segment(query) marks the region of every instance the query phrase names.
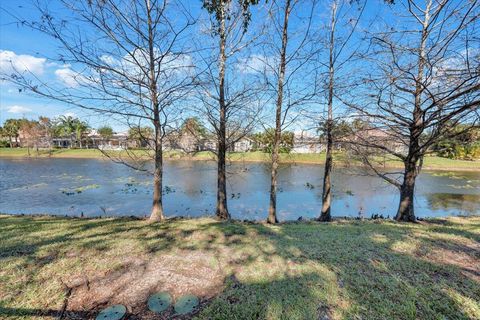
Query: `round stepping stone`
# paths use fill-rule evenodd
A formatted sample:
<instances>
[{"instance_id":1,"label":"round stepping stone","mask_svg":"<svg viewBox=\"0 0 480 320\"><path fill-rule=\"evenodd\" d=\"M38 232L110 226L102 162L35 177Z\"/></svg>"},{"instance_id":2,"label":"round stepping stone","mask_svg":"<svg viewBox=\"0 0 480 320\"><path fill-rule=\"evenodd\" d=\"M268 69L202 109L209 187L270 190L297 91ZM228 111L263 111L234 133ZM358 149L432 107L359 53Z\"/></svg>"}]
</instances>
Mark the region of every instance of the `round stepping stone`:
<instances>
[{"instance_id":1,"label":"round stepping stone","mask_svg":"<svg viewBox=\"0 0 480 320\"><path fill-rule=\"evenodd\" d=\"M180 297L175 304L174 308L176 313L179 314L186 314L190 313L198 306L199 302L199 298L193 295L186 295L181 297Z\"/></svg>"},{"instance_id":2,"label":"round stepping stone","mask_svg":"<svg viewBox=\"0 0 480 320\"><path fill-rule=\"evenodd\" d=\"M113 305L103 310L97 315L96 320L119 320L123 318L125 316L126 312L126 307L122 305Z\"/></svg>"},{"instance_id":3,"label":"round stepping stone","mask_svg":"<svg viewBox=\"0 0 480 320\"><path fill-rule=\"evenodd\" d=\"M167 292L160 292L150 296L147 303L149 310L156 313L160 313L164 311L170 306L172 302L172 298L170 294Z\"/></svg>"}]
</instances>

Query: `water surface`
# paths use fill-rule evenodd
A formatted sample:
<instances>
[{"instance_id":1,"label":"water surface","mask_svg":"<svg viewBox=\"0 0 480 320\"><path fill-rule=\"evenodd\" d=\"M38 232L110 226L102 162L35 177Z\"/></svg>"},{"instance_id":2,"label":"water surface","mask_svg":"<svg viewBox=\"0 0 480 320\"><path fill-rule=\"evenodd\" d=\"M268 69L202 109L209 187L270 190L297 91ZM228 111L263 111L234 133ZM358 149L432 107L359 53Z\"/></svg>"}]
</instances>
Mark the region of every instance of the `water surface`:
<instances>
[{"instance_id":1,"label":"water surface","mask_svg":"<svg viewBox=\"0 0 480 320\"><path fill-rule=\"evenodd\" d=\"M91 159L0 159L0 212L16 214L23 213L96 216L109 216L126 215L147 216L151 207L152 187L151 176L105 160ZM191 216L210 215L214 213L216 194L216 166L215 162L187 161L167 161L165 165L164 182L164 208L167 216ZM480 214L480 172L428 172L424 171L418 178L415 203L417 217L429 217ZM336 168L333 175L333 200L332 215L337 216L370 217L373 213L393 217L398 206L398 191L379 178L370 176L358 169ZM280 220L294 220L301 216L305 218L317 217L320 208L323 165L286 164L279 167L278 215ZM233 217L240 219L265 219L269 202L270 174L269 165L264 163L235 163L228 166L228 206Z\"/></svg>"}]
</instances>

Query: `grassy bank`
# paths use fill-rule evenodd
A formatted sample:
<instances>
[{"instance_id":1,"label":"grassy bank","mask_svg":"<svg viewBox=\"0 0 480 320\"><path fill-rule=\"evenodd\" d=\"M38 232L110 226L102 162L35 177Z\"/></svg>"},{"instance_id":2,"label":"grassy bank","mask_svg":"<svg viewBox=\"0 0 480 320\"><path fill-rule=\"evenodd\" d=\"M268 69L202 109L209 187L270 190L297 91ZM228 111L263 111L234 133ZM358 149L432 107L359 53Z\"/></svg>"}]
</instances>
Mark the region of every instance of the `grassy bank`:
<instances>
[{"instance_id":1,"label":"grassy bank","mask_svg":"<svg viewBox=\"0 0 480 320\"><path fill-rule=\"evenodd\" d=\"M50 157L55 158L96 158L100 159L105 157L99 150L91 149L66 149L40 150L38 153L31 150L30 157L26 148L0 148L0 158L19 158L34 157L46 158ZM425 159L423 168L427 170L457 170L480 171L480 161L469 161L455 160L433 156L428 156ZM281 154L280 161L284 163L298 163L321 164L325 162L325 153L313 154L293 154ZM245 153L239 152L237 153L229 153L228 156L229 161L240 162L264 162L269 161L271 155L260 152L249 152ZM165 152L165 159L194 160L214 160L213 154L209 152L200 152L193 155L188 155L177 152ZM362 165L358 162L350 159L343 153L336 153L335 158L336 164L340 166L351 165ZM399 161L393 160L378 159L379 165L391 168L399 168L403 166ZM139 156L145 156L145 150L129 150ZM109 151L115 155L115 151Z\"/></svg>"},{"instance_id":2,"label":"grassy bank","mask_svg":"<svg viewBox=\"0 0 480 320\"><path fill-rule=\"evenodd\" d=\"M174 220L161 224L148 224L144 221L125 219L69 219L65 218L0 216L0 318L55 318L63 308L67 317L88 318L96 315L99 309L114 303L124 303L128 308L131 318L148 318L152 316L146 309L147 296L153 292L167 290L176 298L187 293L199 295L202 308L193 316L202 319L480 319L480 218L452 218L414 224L402 224L385 221L339 221L328 224L308 223L292 223L275 226L241 223L221 223L211 219ZM170 310L163 315L169 318Z\"/></svg>"}]
</instances>

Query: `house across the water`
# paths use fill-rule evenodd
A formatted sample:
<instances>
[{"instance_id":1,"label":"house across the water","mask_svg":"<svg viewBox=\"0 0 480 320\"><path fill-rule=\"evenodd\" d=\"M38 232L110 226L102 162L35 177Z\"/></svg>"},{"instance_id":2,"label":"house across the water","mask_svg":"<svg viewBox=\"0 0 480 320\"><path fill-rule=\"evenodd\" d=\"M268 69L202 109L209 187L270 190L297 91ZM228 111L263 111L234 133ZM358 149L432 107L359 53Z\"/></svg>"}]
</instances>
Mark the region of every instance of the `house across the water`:
<instances>
[{"instance_id":1,"label":"house across the water","mask_svg":"<svg viewBox=\"0 0 480 320\"><path fill-rule=\"evenodd\" d=\"M320 153L325 150L325 146L321 142L318 136L312 135L304 131L299 132L294 134L293 147L291 151L293 153Z\"/></svg>"}]
</instances>

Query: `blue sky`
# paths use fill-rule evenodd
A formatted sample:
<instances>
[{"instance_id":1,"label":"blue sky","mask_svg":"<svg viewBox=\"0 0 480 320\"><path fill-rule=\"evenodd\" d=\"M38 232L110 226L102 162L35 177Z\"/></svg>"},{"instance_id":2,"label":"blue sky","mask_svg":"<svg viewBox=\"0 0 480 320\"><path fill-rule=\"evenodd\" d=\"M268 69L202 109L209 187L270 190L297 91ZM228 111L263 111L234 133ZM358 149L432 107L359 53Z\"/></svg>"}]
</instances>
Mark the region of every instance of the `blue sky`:
<instances>
[{"instance_id":1,"label":"blue sky","mask_svg":"<svg viewBox=\"0 0 480 320\"><path fill-rule=\"evenodd\" d=\"M18 68L26 68L36 73L47 81L52 80L57 80L65 68L56 62L49 61L48 57L55 57L57 52L57 44L52 38L30 28L21 26L11 14L27 19L38 19L38 10L32 6L31 1L25 0L19 1L1 1L0 20L0 51L4 61L9 58L18 62ZM125 130L125 126L110 119L77 107L72 107L60 102L44 98L19 90L15 85L5 82L0 82L0 124L9 118L21 118L36 119L40 116L46 116L52 118L62 115L69 115L80 118L88 122L91 127L96 128L108 124L118 131ZM3 69L10 68L5 61L2 65ZM55 0L50 2L55 6Z\"/></svg>"},{"instance_id":2,"label":"blue sky","mask_svg":"<svg viewBox=\"0 0 480 320\"><path fill-rule=\"evenodd\" d=\"M3 72L10 67L5 61L13 61L17 68L27 68L45 81L58 81L68 83L68 67L48 59L48 57L54 57L57 53L57 45L53 39L38 32L22 26L17 23L10 13L20 16L28 20L37 18L38 13L28 0L22 1L1 1L0 20L0 64ZM108 123L118 131L126 129L123 124L113 121L108 117L103 117L88 111L43 98L24 92L20 92L16 86L6 82L0 82L0 123L9 118L17 118L24 117L35 120L39 115L51 117L67 114L77 116L89 122L90 126L96 128ZM373 17L380 17L384 19L389 16L391 8L387 6L379 6L380 0L370 0L364 17L366 22ZM320 1L316 14L316 21L328 20L327 1ZM294 29L303 23L301 16L308 10L308 6L300 6L297 12L297 16L292 17L291 25ZM194 15L201 13L201 0L196 0L184 1ZM49 1L55 5L56 1Z\"/></svg>"}]
</instances>

